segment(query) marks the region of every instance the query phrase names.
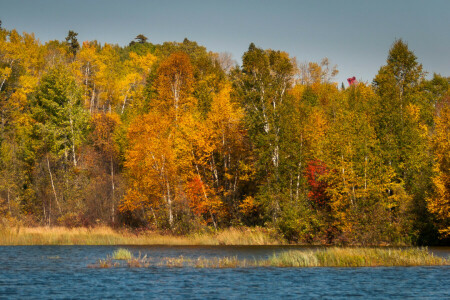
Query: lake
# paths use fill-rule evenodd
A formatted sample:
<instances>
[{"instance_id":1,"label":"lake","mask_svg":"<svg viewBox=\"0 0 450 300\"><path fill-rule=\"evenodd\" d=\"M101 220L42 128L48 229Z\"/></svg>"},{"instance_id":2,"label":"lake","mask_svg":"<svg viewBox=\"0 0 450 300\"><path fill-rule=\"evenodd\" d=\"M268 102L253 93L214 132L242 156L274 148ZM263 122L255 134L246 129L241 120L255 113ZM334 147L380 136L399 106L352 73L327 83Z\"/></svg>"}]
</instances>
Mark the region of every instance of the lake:
<instances>
[{"instance_id":1,"label":"lake","mask_svg":"<svg viewBox=\"0 0 450 300\"><path fill-rule=\"evenodd\" d=\"M300 299L344 299L353 298L376 299L450 299L450 266L432 267L388 267L366 268L249 268L225 269L172 268L152 266L147 268L130 268L126 267L103 269L87 268L120 247L116 246L2 246L0 250L0 299L137 299ZM279 246L124 246L136 255L140 253L156 260L165 257L178 257L182 255L190 258L236 256L240 259L266 258L274 253L303 247ZM447 257L450 253L450 248L429 248L436 255Z\"/></svg>"}]
</instances>

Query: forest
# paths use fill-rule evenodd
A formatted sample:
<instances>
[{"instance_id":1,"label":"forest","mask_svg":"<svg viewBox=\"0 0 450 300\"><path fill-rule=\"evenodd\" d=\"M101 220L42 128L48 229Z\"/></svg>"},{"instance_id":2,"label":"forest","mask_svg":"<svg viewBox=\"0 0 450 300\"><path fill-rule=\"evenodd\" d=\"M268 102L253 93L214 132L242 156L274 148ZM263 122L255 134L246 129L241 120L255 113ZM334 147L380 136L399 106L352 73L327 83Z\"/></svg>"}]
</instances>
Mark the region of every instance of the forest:
<instances>
[{"instance_id":1,"label":"forest","mask_svg":"<svg viewBox=\"0 0 450 300\"><path fill-rule=\"evenodd\" d=\"M274 229L290 242L324 244L449 244L450 233L450 77L427 73L405 41L397 39L387 51L386 61L370 84L349 80L349 84L333 82L339 70L326 58L318 62L297 63L300 59L278 50L263 49L251 43L242 57L242 66L233 61L228 53L214 53L193 41L152 43L142 33L125 46L90 41L78 42L76 31L69 31L64 41L54 40L42 43L31 33L20 33L0 27L0 226L106 226L160 231L178 235L234 227L259 227Z\"/></svg>"}]
</instances>

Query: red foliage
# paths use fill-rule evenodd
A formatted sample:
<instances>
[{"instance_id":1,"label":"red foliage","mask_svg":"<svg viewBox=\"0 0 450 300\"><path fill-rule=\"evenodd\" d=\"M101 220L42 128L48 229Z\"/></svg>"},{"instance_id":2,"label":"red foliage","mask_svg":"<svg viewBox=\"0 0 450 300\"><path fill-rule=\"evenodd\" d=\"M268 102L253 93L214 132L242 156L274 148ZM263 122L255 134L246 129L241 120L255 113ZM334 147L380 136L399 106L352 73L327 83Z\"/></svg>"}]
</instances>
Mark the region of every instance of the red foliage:
<instances>
[{"instance_id":1,"label":"red foliage","mask_svg":"<svg viewBox=\"0 0 450 300\"><path fill-rule=\"evenodd\" d=\"M347 80L349 84L349 86L356 85L357 85L358 81L357 81L355 76L352 77L347 79Z\"/></svg>"},{"instance_id":2,"label":"red foliage","mask_svg":"<svg viewBox=\"0 0 450 300\"><path fill-rule=\"evenodd\" d=\"M310 191L308 194L309 199L315 203L319 207L323 208L329 206L329 197L326 193L326 188L327 190L328 185L326 181L321 178L330 172L327 167L322 161L318 160L313 160L308 163L306 170L306 175L308 183L310 187Z\"/></svg>"},{"instance_id":3,"label":"red foliage","mask_svg":"<svg viewBox=\"0 0 450 300\"><path fill-rule=\"evenodd\" d=\"M189 199L189 205L190 207L196 215L201 215L207 212L207 206L205 202L203 193L204 185L199 176L196 176L188 182L187 185L186 193Z\"/></svg>"}]
</instances>

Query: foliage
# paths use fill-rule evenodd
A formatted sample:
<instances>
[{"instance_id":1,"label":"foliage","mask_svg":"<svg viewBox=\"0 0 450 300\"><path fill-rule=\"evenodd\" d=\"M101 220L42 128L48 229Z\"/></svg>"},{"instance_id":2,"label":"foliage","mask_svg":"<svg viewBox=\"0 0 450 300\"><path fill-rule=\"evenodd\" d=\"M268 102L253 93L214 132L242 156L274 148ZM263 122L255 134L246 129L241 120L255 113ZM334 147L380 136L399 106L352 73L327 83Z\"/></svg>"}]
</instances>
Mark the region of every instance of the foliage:
<instances>
[{"instance_id":1,"label":"foliage","mask_svg":"<svg viewBox=\"0 0 450 300\"><path fill-rule=\"evenodd\" d=\"M2 28L0 34L0 217L7 224L85 226L108 224L116 226L147 227L183 234L193 232L218 232L231 226L260 226L283 236L290 242L330 244L429 244L449 241L448 114L449 78L436 74L429 81L417 58L404 41L397 39L389 50L385 66L381 66L371 85L356 83L341 89L333 81L338 71L328 59L300 64L286 52L260 48L252 43L242 57L242 66L233 67L229 55L210 52L204 47L191 40L154 44L141 33L126 47L93 41L77 42L78 34L71 30L65 40L41 43L32 35Z\"/></svg>"}]
</instances>

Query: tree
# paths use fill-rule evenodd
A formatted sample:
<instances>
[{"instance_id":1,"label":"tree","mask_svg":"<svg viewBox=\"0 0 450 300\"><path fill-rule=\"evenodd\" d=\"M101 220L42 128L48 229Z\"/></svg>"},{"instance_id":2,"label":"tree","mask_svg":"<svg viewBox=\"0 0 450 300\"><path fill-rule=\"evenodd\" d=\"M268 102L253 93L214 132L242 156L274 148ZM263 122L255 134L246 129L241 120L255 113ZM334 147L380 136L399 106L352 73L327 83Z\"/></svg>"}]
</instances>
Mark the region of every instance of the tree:
<instances>
[{"instance_id":1,"label":"tree","mask_svg":"<svg viewBox=\"0 0 450 300\"><path fill-rule=\"evenodd\" d=\"M115 175L115 166L118 162L119 149L115 139L115 133L121 122L117 114L110 113L112 114L98 113L93 116L91 121L92 125L92 130L91 137L95 148L102 153L106 160L109 160L111 189L110 199L111 217L112 224L115 222L116 206L116 186L114 177Z\"/></svg>"},{"instance_id":2,"label":"tree","mask_svg":"<svg viewBox=\"0 0 450 300\"><path fill-rule=\"evenodd\" d=\"M238 217L239 206L241 202L250 192L248 190L255 172L247 132L244 125L244 112L238 103L233 102L231 96L232 90L230 84L224 86L214 98L211 104L211 109L206 120L206 128L210 129L206 138L210 140L212 144L212 153L208 156L206 161L205 170L211 170L211 174L203 177L210 178L210 185L215 188L216 194L220 195L227 209L235 219Z\"/></svg>"},{"instance_id":3,"label":"tree","mask_svg":"<svg viewBox=\"0 0 450 300\"><path fill-rule=\"evenodd\" d=\"M78 160L77 155L77 149L84 141L88 124L88 120L87 115L82 106L80 92L72 75L64 65L58 65L50 70L45 74L36 90L32 103L32 115L35 122L35 129L36 147L42 156L45 157L48 174L50 178L52 189L60 214L63 213L61 202L57 194L55 173L51 171L50 158L50 154L54 155L57 161L62 160L63 165L68 166L72 162L73 167L77 167ZM51 211L50 210L48 216L49 224L51 221ZM68 186L64 190L68 192Z\"/></svg>"},{"instance_id":4,"label":"tree","mask_svg":"<svg viewBox=\"0 0 450 300\"><path fill-rule=\"evenodd\" d=\"M157 104L156 104L161 111L165 112L173 118L175 122L177 122L180 114L193 104L193 98L191 97L193 81L193 75L192 66L190 62L189 56L180 52L172 54L165 60L161 63L157 71L157 78L155 84L158 95Z\"/></svg>"},{"instance_id":5,"label":"tree","mask_svg":"<svg viewBox=\"0 0 450 300\"><path fill-rule=\"evenodd\" d=\"M423 91L424 73L413 52L409 50L408 45L401 40L396 40L390 49L386 65L381 67L373 82L373 87L379 98L376 114L377 121L376 132L381 144L381 154L386 164L393 167L395 174L393 181L405 186L406 194L412 196L409 218L411 218L412 225L409 229L412 238L423 242L428 239L432 239L434 235L433 230L430 226L429 214L426 207L426 191L431 189L430 175L432 171L432 162L429 156L429 127L428 116L433 108L433 104Z\"/></svg>"},{"instance_id":6,"label":"tree","mask_svg":"<svg viewBox=\"0 0 450 300\"><path fill-rule=\"evenodd\" d=\"M143 55L139 55L134 52L129 52L129 58L124 64L124 70L127 74L120 80L119 85L121 88L121 94L123 97L123 103L121 109L121 114L123 114L127 103L135 99L139 99L143 94L144 87L146 83L147 78L156 59L156 57L150 53Z\"/></svg>"},{"instance_id":7,"label":"tree","mask_svg":"<svg viewBox=\"0 0 450 300\"><path fill-rule=\"evenodd\" d=\"M171 124L171 120L167 118L161 118L159 114L151 112L145 115L138 117L130 126L128 134L129 145L129 149L126 154L125 168L128 170L129 182L127 193L119 207L122 212L137 212L144 211L147 215L141 217L150 220L152 219L158 227L158 220L167 220L171 229L174 224L174 217L173 208L178 186L178 177L176 157L173 146L173 137Z\"/></svg>"},{"instance_id":8,"label":"tree","mask_svg":"<svg viewBox=\"0 0 450 300\"><path fill-rule=\"evenodd\" d=\"M393 168L384 162L383 158L380 154L380 143L376 136L373 107L378 99L371 89L363 84L359 84L343 91L334 106L333 113L329 118L329 127L321 158L327 165L330 170L322 179L327 183L326 194L330 198L331 218L334 227L337 231L335 235L346 240L356 240L363 243L369 240L383 242L406 238L403 231L405 209L409 200L402 191L402 184L393 181ZM390 194L387 190L392 190L394 195Z\"/></svg>"},{"instance_id":9,"label":"tree","mask_svg":"<svg viewBox=\"0 0 450 300\"><path fill-rule=\"evenodd\" d=\"M290 97L288 93L293 83L294 67L287 53L278 51L269 50L265 51L257 47L252 43L243 57L243 64L242 73L236 83L246 115L246 122L249 129L249 135L254 145L255 154L257 158L260 178L268 184L263 184L268 201L268 209L272 217L272 221L275 222L280 212L281 180L281 169L284 162L281 155L283 142L283 126L288 124L284 114L288 111Z\"/></svg>"},{"instance_id":10,"label":"tree","mask_svg":"<svg viewBox=\"0 0 450 300\"><path fill-rule=\"evenodd\" d=\"M384 153L387 159L387 163L393 165L400 176L406 179L406 169L401 167L407 160L407 154L403 151L409 148L405 145L411 141L407 139L408 122L406 114L407 104L415 104L420 81L424 79L424 74L422 70L422 65L418 64L416 60L416 56L409 50L407 45L401 40L396 40L390 49L386 66L381 67L373 82L374 89L380 97L378 128L378 134L383 143Z\"/></svg>"},{"instance_id":11,"label":"tree","mask_svg":"<svg viewBox=\"0 0 450 300\"><path fill-rule=\"evenodd\" d=\"M329 173L327 166L321 161L316 160L309 162L306 168L306 175L310 190L308 194L309 199L313 202L316 207L321 208L329 208L330 204L330 198L327 194L327 190L328 186L325 176Z\"/></svg>"},{"instance_id":12,"label":"tree","mask_svg":"<svg viewBox=\"0 0 450 300\"><path fill-rule=\"evenodd\" d=\"M143 44L147 42L148 38L142 34L140 34L136 36L135 39L136 41L137 39L138 43Z\"/></svg>"},{"instance_id":13,"label":"tree","mask_svg":"<svg viewBox=\"0 0 450 300\"><path fill-rule=\"evenodd\" d=\"M450 105L449 96L447 95L439 114L436 119L436 125L435 134L432 141L432 145L435 156L434 175L432 179L434 188L434 192L432 196L427 199L427 207L434 216L442 238L444 239L450 237Z\"/></svg>"},{"instance_id":14,"label":"tree","mask_svg":"<svg viewBox=\"0 0 450 300\"><path fill-rule=\"evenodd\" d=\"M78 33L75 32L71 30L70 29L67 36L65 39L67 44L69 48L69 52L75 57L77 53L77 52L80 48L79 42L78 41L76 37L78 36Z\"/></svg>"}]
</instances>

